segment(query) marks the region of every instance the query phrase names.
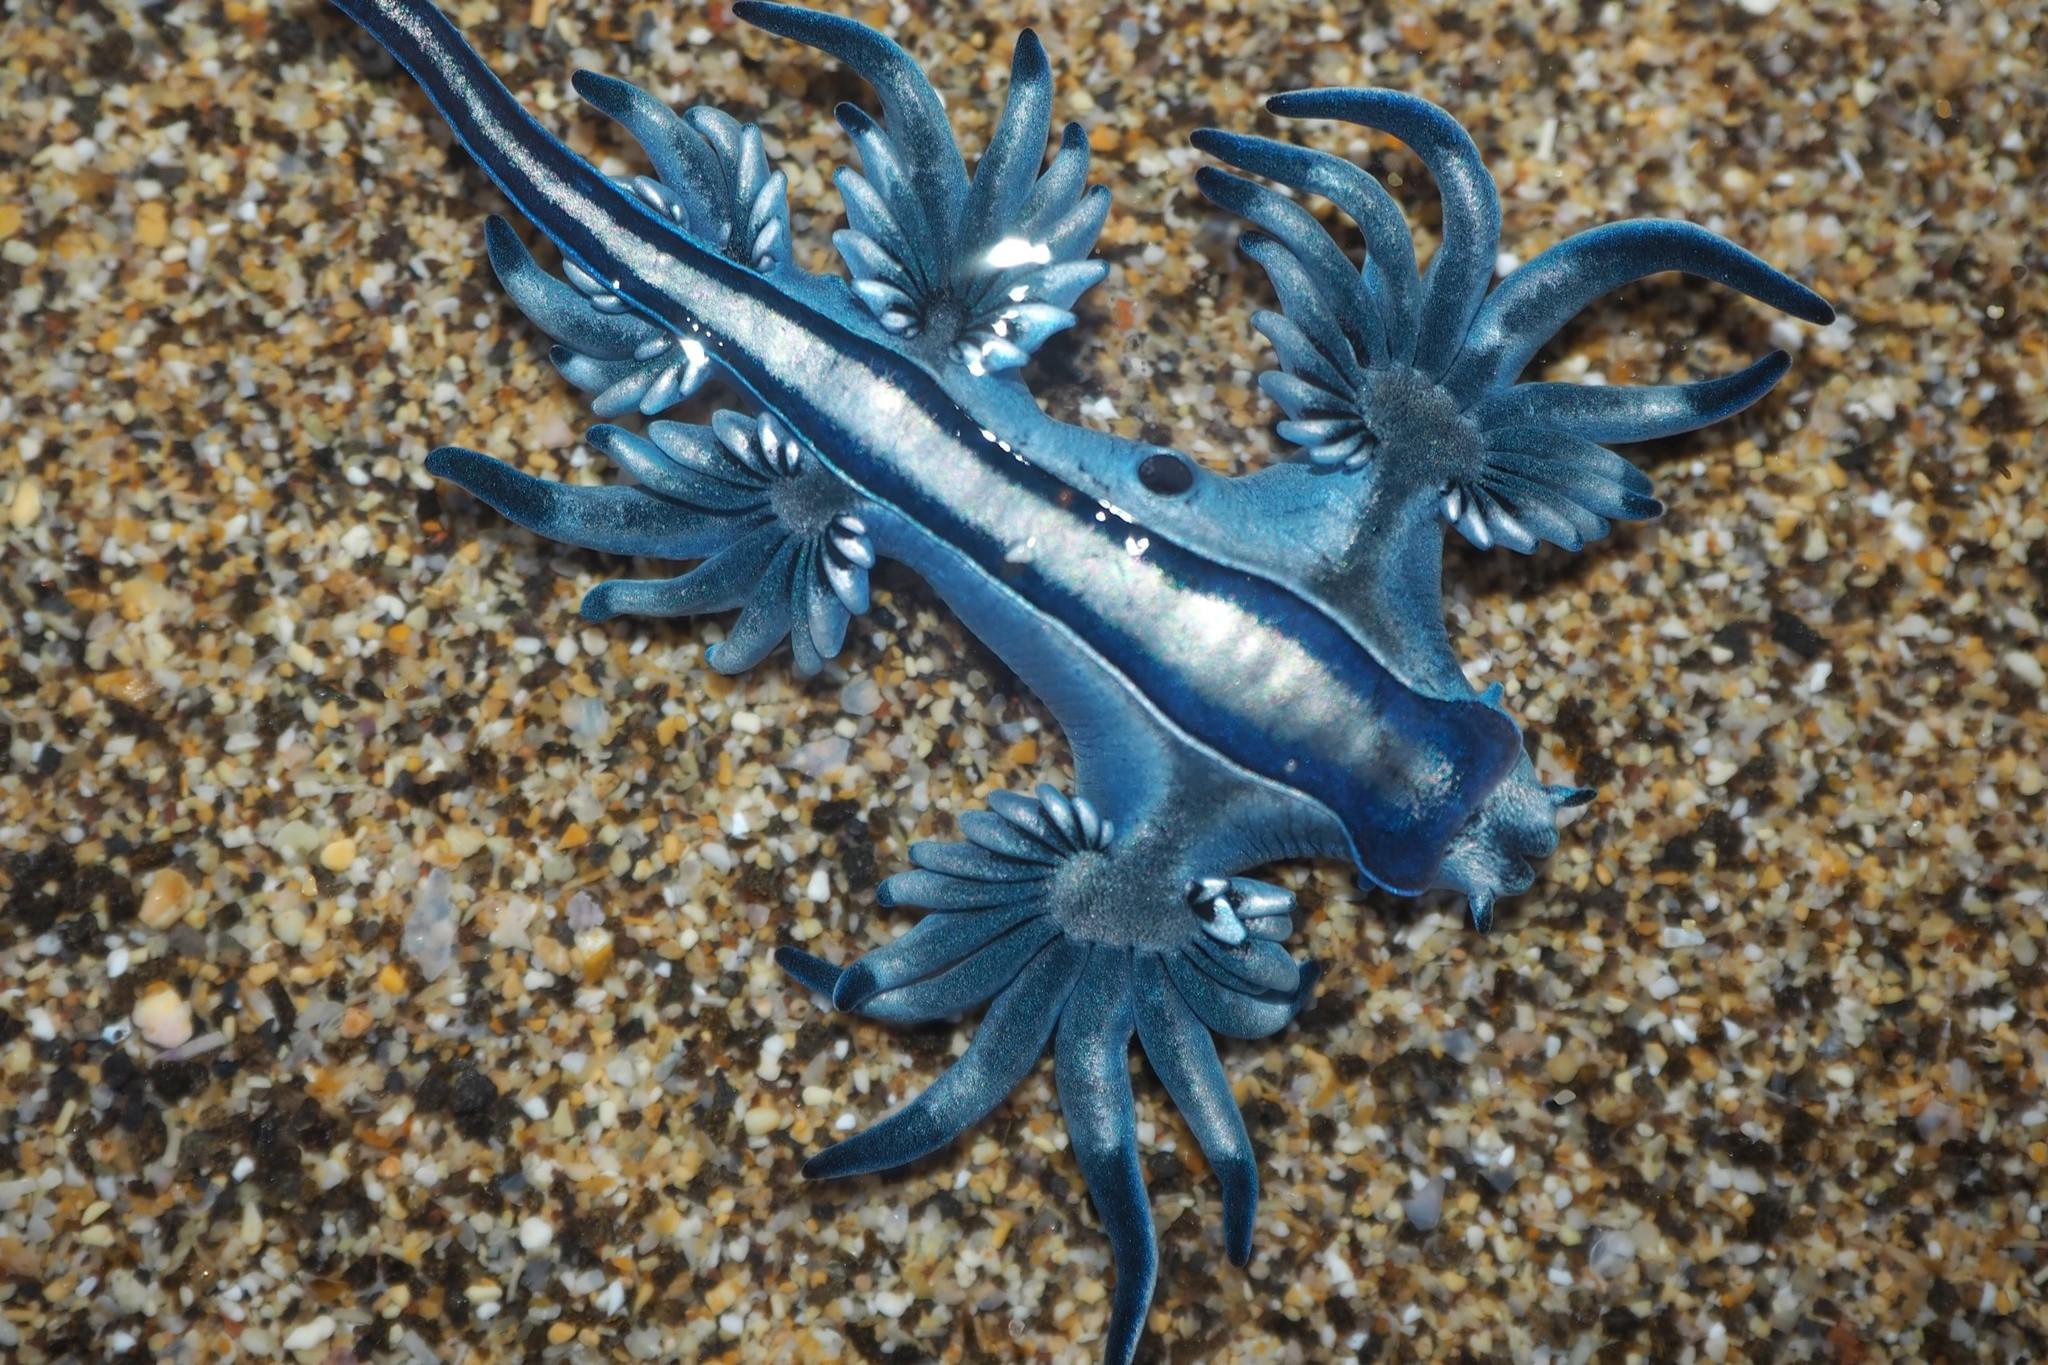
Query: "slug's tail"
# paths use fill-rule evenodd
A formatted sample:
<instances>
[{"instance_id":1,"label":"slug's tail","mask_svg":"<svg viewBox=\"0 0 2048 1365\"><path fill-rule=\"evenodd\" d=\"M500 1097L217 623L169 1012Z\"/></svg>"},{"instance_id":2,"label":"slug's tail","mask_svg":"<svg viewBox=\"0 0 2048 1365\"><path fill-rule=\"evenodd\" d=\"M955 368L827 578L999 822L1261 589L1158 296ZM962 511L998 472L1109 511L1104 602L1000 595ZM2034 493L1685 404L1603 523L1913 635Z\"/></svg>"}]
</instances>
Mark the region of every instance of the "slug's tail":
<instances>
[{"instance_id":1,"label":"slug's tail","mask_svg":"<svg viewBox=\"0 0 2048 1365\"><path fill-rule=\"evenodd\" d=\"M690 306L696 296L741 286L750 272L726 259L716 245L698 240L674 213L608 178L533 119L442 11L424 0L334 0L335 5L381 44L425 92L459 141L519 211L557 245L596 297L600 294L681 334L706 332L697 315L712 308Z\"/></svg>"},{"instance_id":2,"label":"slug's tail","mask_svg":"<svg viewBox=\"0 0 2048 1365\"><path fill-rule=\"evenodd\" d=\"M424 91L464 147L520 211L567 251L574 236L572 215L601 203L609 216L626 214L630 197L541 126L521 105L439 8L422 0L334 0L335 5L382 45Z\"/></svg>"}]
</instances>

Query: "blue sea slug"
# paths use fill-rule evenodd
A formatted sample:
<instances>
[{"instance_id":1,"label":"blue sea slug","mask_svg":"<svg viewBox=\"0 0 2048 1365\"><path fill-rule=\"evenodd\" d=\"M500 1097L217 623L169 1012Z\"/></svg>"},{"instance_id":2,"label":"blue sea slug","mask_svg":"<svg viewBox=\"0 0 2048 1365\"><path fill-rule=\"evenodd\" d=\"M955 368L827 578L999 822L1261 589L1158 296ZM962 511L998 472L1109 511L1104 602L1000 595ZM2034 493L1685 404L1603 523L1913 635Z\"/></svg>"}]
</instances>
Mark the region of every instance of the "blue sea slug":
<instances>
[{"instance_id":1,"label":"blue sea slug","mask_svg":"<svg viewBox=\"0 0 2048 1365\"><path fill-rule=\"evenodd\" d=\"M705 425L596 426L587 439L628 477L595 489L535 479L466 449L436 450L428 467L540 535L586 548L697 565L674 578L601 583L584 602L588 618L739 611L708 663L726 673L753 667L785 640L800 672L837 655L881 558L906 563L1042 698L1073 746L1076 790L999 795L958 821L962 842L918 844L879 899L931 912L901 938L842 969L794 948L778 955L791 976L841 1010L907 1023L985 1010L964 1056L920 1097L806 1164L814 1178L892 1169L943 1147L996 1106L1051 1046L1071 1146L1115 1255L1104 1358L1127 1363L1136 1351L1158 1263L1126 1068L1134 1037L1183 1114L1222 1186L1225 1253L1240 1265L1250 1256L1258 1185L1254 1153L1212 1037L1263 1038L1291 1022L1317 974L1286 951L1293 896L1243 874L1281 858L1340 858L1390 892L1458 892L1480 929L1555 847L1556 811L1591 794L1540 782L1496 688L1476 694L1462 674L1441 618L1444 527L1482 548L1580 547L1661 508L1643 474L1605 447L1697 429L1757 402L1787 370L1782 352L1725 378L1646 388L1517 382L1534 353L1591 299L1645 275L1677 270L1734 288L1811 324L1833 317L1821 297L1725 240L1685 222L1630 221L1574 235L1494 283L1500 205L1470 137L1443 109L1390 90L1321 88L1274 97L1275 115L1349 122L1396 136L1421 156L1443 197L1443 241L1424 271L1389 192L1357 165L1286 141L1204 130L1196 145L1256 180L1211 167L1197 177L1210 200L1251 223L1241 246L1268 274L1281 308L1255 317L1279 364L1260 378L1301 456L1235 479L1214 475L1177 451L1061 424L1041 412L1019 372L1107 270L1090 256L1109 198L1088 182L1088 140L1069 124L1048 157L1054 89L1044 49L1028 31L1017 41L1005 108L970 174L934 90L900 47L862 24L794 7L740 0L736 16L837 57L872 86L882 117L840 106L861 167L838 174L848 226L834 236L849 278L811 275L794 263L784 175L768 166L759 132L707 107L676 113L628 83L582 71L576 91L638 139L652 174L615 182L530 118L443 15L423 0L337 0L417 81L476 161L561 255L560 277L540 267L505 221L487 223L488 256L515 303L559 344L553 359L605 419L651 419L714 380L735 404ZM1362 230L1362 269L1296 199L1258 181L1329 200Z\"/></svg>"}]
</instances>

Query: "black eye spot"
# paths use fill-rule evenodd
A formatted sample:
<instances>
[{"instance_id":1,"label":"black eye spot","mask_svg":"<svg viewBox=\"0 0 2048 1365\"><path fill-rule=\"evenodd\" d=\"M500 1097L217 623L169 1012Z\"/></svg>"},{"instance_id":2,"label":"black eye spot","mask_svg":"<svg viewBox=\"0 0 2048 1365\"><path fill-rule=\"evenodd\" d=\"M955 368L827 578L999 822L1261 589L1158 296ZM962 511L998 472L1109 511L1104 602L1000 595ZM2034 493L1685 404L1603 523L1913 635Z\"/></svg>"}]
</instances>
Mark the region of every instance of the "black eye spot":
<instances>
[{"instance_id":1,"label":"black eye spot","mask_svg":"<svg viewBox=\"0 0 2048 1365\"><path fill-rule=\"evenodd\" d=\"M1145 488L1152 492L1164 495L1176 495L1187 492L1194 482L1193 471L1181 457L1167 453L1156 453L1146 456L1138 468L1138 478Z\"/></svg>"}]
</instances>

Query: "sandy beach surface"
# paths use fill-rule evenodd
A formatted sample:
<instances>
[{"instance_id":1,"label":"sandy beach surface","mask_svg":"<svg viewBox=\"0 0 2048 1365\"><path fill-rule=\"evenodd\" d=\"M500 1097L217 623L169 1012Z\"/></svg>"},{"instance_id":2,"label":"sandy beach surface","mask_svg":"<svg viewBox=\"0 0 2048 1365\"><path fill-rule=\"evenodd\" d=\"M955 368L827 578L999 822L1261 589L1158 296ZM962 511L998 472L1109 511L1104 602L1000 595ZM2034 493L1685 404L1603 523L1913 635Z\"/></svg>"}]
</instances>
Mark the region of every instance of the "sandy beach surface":
<instances>
[{"instance_id":1,"label":"sandy beach surface","mask_svg":"<svg viewBox=\"0 0 2048 1365\"><path fill-rule=\"evenodd\" d=\"M888 571L841 659L804 682L781 653L735 680L703 663L730 620L582 622L576 602L599 579L656 570L546 545L422 470L443 441L580 483L613 477L578 438L591 418L481 259L484 219L505 205L387 57L320 4L28 2L0 24L0 1357L20 1361L1094 1361L1110 1267L1043 1067L959 1145L897 1177L806 1185L802 1159L927 1084L966 1043L970 1024L904 1032L830 1013L772 965L784 941L843 961L905 929L872 888L993 790L1069 778L1069 751L1042 707L908 575ZM2048 729L2045 170L2048 22L2041 4L1513 3L863 6L931 69L972 157L1002 99L1014 32L1035 26L1117 203L1099 250L1112 272L1032 373L1052 411L1239 470L1282 458L1249 315L1272 296L1193 184L1196 127L1280 132L1260 99L1302 85L1380 84L1436 99L1469 126L1500 187L1511 258L1611 218L1679 216L1718 230L1829 296L1842 318L1821 330L1670 275L1601 301L1538 356L1545 377L1638 384L1719 374L1783 346L1790 376L1738 420L1631 451L1671 510L1575 555L1448 553L1446 608L1475 682L1502 682L1550 778L1599 788L1538 880L1481 938L1452 901L1361 893L1339 866L1285 868L1305 907L1291 947L1326 966L1314 1006L1275 1039L1224 1049L1266 1182L1250 1269L1224 1261L1215 1185L1164 1092L1136 1060L1142 1147L1163 1249L1145 1361L2014 1361L2047 1357ZM582 66L759 122L790 190L801 259L834 270L836 101L867 95L831 61L738 24L724 4L537 1L451 11L536 116L616 174L641 169L635 149L568 89ZM1439 209L1422 165L1386 137L1319 124L1287 131L1381 173L1431 247Z\"/></svg>"}]
</instances>

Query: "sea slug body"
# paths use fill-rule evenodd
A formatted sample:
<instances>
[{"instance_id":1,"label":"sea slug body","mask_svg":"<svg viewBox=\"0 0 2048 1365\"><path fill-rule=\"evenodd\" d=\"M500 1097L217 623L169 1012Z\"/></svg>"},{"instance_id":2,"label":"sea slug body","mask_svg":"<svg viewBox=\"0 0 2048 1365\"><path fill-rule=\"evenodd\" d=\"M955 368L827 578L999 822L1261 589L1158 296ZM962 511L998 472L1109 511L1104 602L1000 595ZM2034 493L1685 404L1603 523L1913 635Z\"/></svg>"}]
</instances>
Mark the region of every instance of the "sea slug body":
<instances>
[{"instance_id":1,"label":"sea slug body","mask_svg":"<svg viewBox=\"0 0 2048 1365\"><path fill-rule=\"evenodd\" d=\"M1387 891L1458 893L1482 930L1556 845L1557 812L1592 793L1539 780L1497 687L1475 693L1451 648L1440 606L1445 527L1481 548L1585 547L1617 522L1659 515L1648 479L1608 448L1708 426L1760 400L1789 369L1781 352L1724 378L1640 388L1518 382L1535 353L1592 299L1648 274L1682 270L1819 325L1833 313L1812 291L1714 234L1680 221L1626 221L1571 236L1496 282L1500 202L1469 136L1442 108L1386 89L1305 89L1268 101L1277 116L1347 122L1396 136L1422 158L1443 197L1443 244L1420 270L1406 220L1378 179L1344 159L1284 141L1204 130L1195 145L1232 168L1198 172L1207 198L1250 223L1241 247L1268 274L1280 308L1254 319L1278 361L1260 380L1298 457L1228 479L1171 450L1062 424L1043 414L1019 375L1108 269L1091 255L1110 197L1089 182L1085 131L1052 129L1053 81L1044 49L1028 31L1017 41L1005 108L971 173L926 77L894 42L854 21L789 6L738 0L736 17L834 56L872 86L882 114L839 108L861 164L838 175L848 226L833 237L850 278L809 274L794 263L785 176L769 166L760 132L708 107L677 113L626 82L582 71L576 91L640 142L652 174L615 182L540 127L440 12L423 0L335 0L412 74L477 163L561 255L560 276L540 266L508 222L486 224L488 256L513 301L556 342L555 363L606 420L587 437L628 479L598 488L549 483L466 449L436 450L428 467L543 537L618 554L697 563L674 578L600 583L583 603L588 618L739 611L707 662L725 673L754 667L786 640L797 669L812 674L841 651L881 559L905 563L1041 698L1073 746L1075 789L1000 794L958 819L960 842L918 844L879 899L930 912L901 938L842 968L791 947L777 956L792 977L840 1010L906 1024L984 1011L966 1053L922 1095L806 1164L820 1179L895 1168L943 1147L997 1106L1050 1047L1072 1150L1112 1248L1116 1274L1102 1353L1124 1363L1137 1351L1158 1267L1127 1064L1134 1037L1180 1110L1222 1188L1226 1255L1242 1266L1253 1251L1258 1166L1213 1037L1262 1038L1290 1024L1312 993L1318 970L1287 952L1294 897L1245 874L1280 858L1341 858ZM1322 197L1357 224L1366 245L1360 268L1294 194ZM660 417L711 382L734 404L701 427Z\"/></svg>"}]
</instances>

